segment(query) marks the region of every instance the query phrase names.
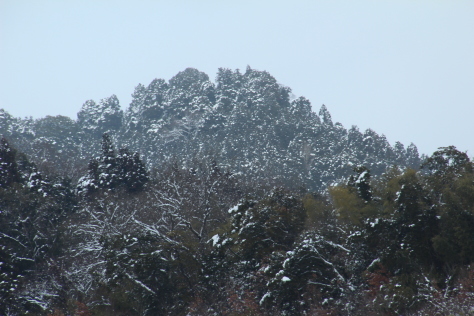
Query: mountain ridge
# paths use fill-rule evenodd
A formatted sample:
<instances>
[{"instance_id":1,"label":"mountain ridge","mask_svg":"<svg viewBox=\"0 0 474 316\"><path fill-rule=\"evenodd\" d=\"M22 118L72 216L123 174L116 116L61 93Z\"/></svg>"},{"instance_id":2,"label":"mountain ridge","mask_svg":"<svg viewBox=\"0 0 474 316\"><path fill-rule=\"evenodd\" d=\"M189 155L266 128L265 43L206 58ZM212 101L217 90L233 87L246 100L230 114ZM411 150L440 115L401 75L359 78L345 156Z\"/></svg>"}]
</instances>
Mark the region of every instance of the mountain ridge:
<instances>
[{"instance_id":1,"label":"mountain ridge","mask_svg":"<svg viewBox=\"0 0 474 316\"><path fill-rule=\"evenodd\" d=\"M117 97L113 95L98 102L87 100L78 112L76 120L60 116L37 119L24 119L14 118L5 111L0 109L0 133L11 140L16 147L27 154L40 166L48 160L48 155L59 159L65 156L83 169L88 160L97 152L98 141L104 132L111 134L118 147L127 147L141 154L148 166L158 168L168 161L174 160L186 167L193 158L216 161L236 173L259 179L270 178L285 186L303 185L311 190L320 190L347 177L355 166L365 165L375 176L394 166L417 168L421 161L417 148L412 144L406 147L398 141L392 147L385 137L370 129L362 133L356 126L346 129L338 122L334 123L326 106L322 105L317 115L312 109L311 102L303 97L292 98L291 88L281 85L268 72L255 70L248 67L243 74L238 70L219 68L215 82L211 82L208 75L193 68L187 68L169 80L155 79L147 86L140 84L135 88L129 107L123 111ZM71 162L61 162L62 169L71 169Z\"/></svg>"}]
</instances>

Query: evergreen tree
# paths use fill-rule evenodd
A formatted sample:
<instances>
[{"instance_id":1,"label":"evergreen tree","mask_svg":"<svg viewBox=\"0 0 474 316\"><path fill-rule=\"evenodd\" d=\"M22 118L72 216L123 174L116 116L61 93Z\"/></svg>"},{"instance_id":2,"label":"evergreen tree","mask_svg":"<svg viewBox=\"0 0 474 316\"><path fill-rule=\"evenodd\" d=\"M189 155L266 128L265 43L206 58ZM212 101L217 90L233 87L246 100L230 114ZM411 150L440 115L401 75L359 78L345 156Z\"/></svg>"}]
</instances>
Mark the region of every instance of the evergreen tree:
<instances>
[{"instance_id":1,"label":"evergreen tree","mask_svg":"<svg viewBox=\"0 0 474 316\"><path fill-rule=\"evenodd\" d=\"M257 202L247 201L246 203L239 206L237 210L232 213L232 232L236 234L239 241L238 244L240 248L242 259L256 261L267 255L273 251L282 251L289 250L299 233L303 230L306 217L301 201L282 190L277 189L267 199Z\"/></svg>"},{"instance_id":2,"label":"evergreen tree","mask_svg":"<svg viewBox=\"0 0 474 316\"><path fill-rule=\"evenodd\" d=\"M16 161L16 150L11 147L6 139L3 136L0 140L0 187L7 187L16 182L20 182L21 178Z\"/></svg>"},{"instance_id":3,"label":"evergreen tree","mask_svg":"<svg viewBox=\"0 0 474 316\"><path fill-rule=\"evenodd\" d=\"M437 203L441 229L440 234L433 238L434 246L437 252L445 263L444 269L448 271L463 264L468 264L474 261L474 232L471 227L474 223L474 167L467 154L459 151L453 146L439 148L422 164L422 168L428 172L427 183L432 189L432 197Z\"/></svg>"},{"instance_id":4,"label":"evergreen tree","mask_svg":"<svg viewBox=\"0 0 474 316\"><path fill-rule=\"evenodd\" d=\"M356 188L359 196L361 198L367 202L370 202L372 199L372 192L370 184L370 177L371 179L370 171L366 167L362 166L363 167L358 167L354 168L355 176L351 175L348 185Z\"/></svg>"},{"instance_id":5,"label":"evergreen tree","mask_svg":"<svg viewBox=\"0 0 474 316\"><path fill-rule=\"evenodd\" d=\"M331 115L328 110L326 106L323 104L320 109L319 114L319 116L321 120L324 124L332 126L333 124L332 120Z\"/></svg>"},{"instance_id":6,"label":"evergreen tree","mask_svg":"<svg viewBox=\"0 0 474 316\"><path fill-rule=\"evenodd\" d=\"M311 304L318 304L339 298L342 293L349 291L349 283L342 274L345 268L337 261L336 256L350 251L341 246L314 232L306 232L299 237L291 251L287 251L282 258L275 256L266 271L270 277L268 283L268 291L262 299L261 303L272 309L272 305L279 305L282 310L291 315L304 315Z\"/></svg>"},{"instance_id":7,"label":"evergreen tree","mask_svg":"<svg viewBox=\"0 0 474 316\"><path fill-rule=\"evenodd\" d=\"M446 185L462 174L468 172L474 172L474 167L466 153L458 151L455 146L451 146L447 147L441 147L431 155L433 156L426 159L421 166L421 168L427 170L432 176L437 177L443 180L441 184Z\"/></svg>"},{"instance_id":8,"label":"evergreen tree","mask_svg":"<svg viewBox=\"0 0 474 316\"><path fill-rule=\"evenodd\" d=\"M116 155L113 142L109 134L105 133L102 138L101 147L102 147L101 154L97 159L91 159L88 166L88 173L79 180L78 185L78 191L91 194L100 188L104 190L110 190L125 186L130 192L136 192L140 191L148 180L148 173L144 164L141 160L139 154L130 152L127 148L120 149L118 155Z\"/></svg>"},{"instance_id":9,"label":"evergreen tree","mask_svg":"<svg viewBox=\"0 0 474 316\"><path fill-rule=\"evenodd\" d=\"M132 153L126 148L119 150L119 154L117 157L118 177L120 182L126 186L129 191L138 191L142 189L145 183L149 180L147 171L145 166L141 160L138 153Z\"/></svg>"},{"instance_id":10,"label":"evergreen tree","mask_svg":"<svg viewBox=\"0 0 474 316\"><path fill-rule=\"evenodd\" d=\"M60 289L62 285L54 271L62 251L62 226L64 218L74 207L74 199L66 181L51 181L40 173L25 157L9 146L4 140L1 147L8 158L4 162L8 161L7 175L14 173L15 177L7 176L5 182L0 187L0 270L0 315L39 313L55 301L60 301ZM1 158L6 156L0 153Z\"/></svg>"},{"instance_id":11,"label":"evergreen tree","mask_svg":"<svg viewBox=\"0 0 474 316\"><path fill-rule=\"evenodd\" d=\"M118 131L122 125L123 113L121 109L118 98L113 94L111 97L102 99L98 105L93 100L89 100L84 103L81 109L78 113L78 124L86 134L90 135L94 138L98 138L105 133L110 133Z\"/></svg>"},{"instance_id":12,"label":"evergreen tree","mask_svg":"<svg viewBox=\"0 0 474 316\"><path fill-rule=\"evenodd\" d=\"M113 188L118 185L120 180L118 176L118 168L113 141L108 133L104 133L102 137L101 147L102 149L101 154L99 160L98 173L99 171L99 186L106 188Z\"/></svg>"}]
</instances>

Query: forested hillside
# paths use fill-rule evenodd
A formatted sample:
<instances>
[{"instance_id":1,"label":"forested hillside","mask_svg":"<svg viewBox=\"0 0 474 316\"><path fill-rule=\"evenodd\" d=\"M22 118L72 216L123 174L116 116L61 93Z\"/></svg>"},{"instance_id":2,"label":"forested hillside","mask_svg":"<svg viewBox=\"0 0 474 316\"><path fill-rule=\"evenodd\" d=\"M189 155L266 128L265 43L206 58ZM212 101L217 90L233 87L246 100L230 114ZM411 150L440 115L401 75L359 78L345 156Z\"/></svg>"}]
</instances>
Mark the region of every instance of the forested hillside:
<instances>
[{"instance_id":1,"label":"forested hillside","mask_svg":"<svg viewBox=\"0 0 474 316\"><path fill-rule=\"evenodd\" d=\"M281 86L267 73L248 68L244 74L220 68L215 84L204 73L188 68L167 82L157 78L148 87L137 85L130 106L123 112L116 97L84 102L76 120L61 116L22 120L0 110L0 253L0 315L391 315L469 315L474 313L474 163L454 146L440 148L429 157L419 157L415 145L389 144L385 138L370 130L362 133L333 122L325 105L317 115L306 98L294 98L289 88Z\"/></svg>"},{"instance_id":2,"label":"forested hillside","mask_svg":"<svg viewBox=\"0 0 474 316\"><path fill-rule=\"evenodd\" d=\"M338 123L333 123L328 109L323 105L318 114L313 112L310 101L302 97L297 98L292 95L290 88L280 85L269 73L248 68L243 75L237 70L219 69L214 84L207 75L189 67L169 80L155 79L146 87L140 84L135 89L132 102L124 113L116 96L102 99L97 103L92 100L86 101L78 113L76 120L60 116L43 118L35 120L14 118L5 111L0 111L0 133L5 137L19 150L27 154L40 170L50 170L54 164L53 173L70 176L76 181L90 159L96 155L102 134L107 132L114 140L118 148L126 147L139 153L149 168L159 168L166 163L175 162L184 167L192 167L192 161L214 161L235 173L244 175L254 181L270 182L282 186L303 186L311 191L325 190L328 185L344 179L354 167L363 165L370 169L374 175L379 175L393 165L416 168L420 166L420 158L416 147L412 143L406 147L398 142L392 147L385 137L371 130L360 132L356 126L347 129Z\"/></svg>"}]
</instances>

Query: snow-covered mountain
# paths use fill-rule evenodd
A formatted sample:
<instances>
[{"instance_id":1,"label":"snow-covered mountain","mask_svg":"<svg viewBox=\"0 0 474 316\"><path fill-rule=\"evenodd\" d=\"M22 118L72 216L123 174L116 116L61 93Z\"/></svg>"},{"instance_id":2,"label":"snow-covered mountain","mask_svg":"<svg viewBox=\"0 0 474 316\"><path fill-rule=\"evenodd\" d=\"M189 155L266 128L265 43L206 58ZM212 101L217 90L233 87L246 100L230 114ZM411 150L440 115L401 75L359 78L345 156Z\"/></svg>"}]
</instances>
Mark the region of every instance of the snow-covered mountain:
<instances>
[{"instance_id":1,"label":"snow-covered mountain","mask_svg":"<svg viewBox=\"0 0 474 316\"><path fill-rule=\"evenodd\" d=\"M130 107L123 112L116 96L83 103L76 120L63 116L19 119L0 109L0 208L0 315L315 315L399 315L472 314L474 303L474 163L454 146L442 147L431 156L420 158L414 145L391 144L371 129L361 133L355 126L349 129L334 121L325 105L316 114L306 98L293 98L290 89L281 85L266 72L247 69L245 73L220 68L215 84L203 73L189 67L167 82L156 78L148 87L137 85Z\"/></svg>"},{"instance_id":2,"label":"snow-covered mountain","mask_svg":"<svg viewBox=\"0 0 474 316\"><path fill-rule=\"evenodd\" d=\"M333 123L327 107L323 105L318 113L313 112L310 101L302 97L294 98L290 88L281 85L268 72L255 70L248 67L245 73L219 68L215 83L211 82L207 74L192 68L187 68L169 80L155 79L146 87L140 83L135 89L130 106L123 112L115 95L96 102L92 100L86 101L80 110L76 121L62 116L48 117L35 120L15 118L0 109L0 132L21 151L26 152L40 168L45 167L53 161L66 174L75 176L74 170L83 170L91 156L96 155L102 134L107 132L113 137L118 147L127 147L133 151L139 152L149 167L160 168L165 162L174 161L185 167L194 159L209 161L213 160L235 173L257 179L271 179L275 184L287 186L302 185L311 190L319 190L346 177L357 166L366 166L375 175L380 174L393 165L419 167L420 159L416 146L412 144L406 147L398 142L392 147L385 137L369 129L362 132L355 126L347 129L339 123Z\"/></svg>"}]
</instances>

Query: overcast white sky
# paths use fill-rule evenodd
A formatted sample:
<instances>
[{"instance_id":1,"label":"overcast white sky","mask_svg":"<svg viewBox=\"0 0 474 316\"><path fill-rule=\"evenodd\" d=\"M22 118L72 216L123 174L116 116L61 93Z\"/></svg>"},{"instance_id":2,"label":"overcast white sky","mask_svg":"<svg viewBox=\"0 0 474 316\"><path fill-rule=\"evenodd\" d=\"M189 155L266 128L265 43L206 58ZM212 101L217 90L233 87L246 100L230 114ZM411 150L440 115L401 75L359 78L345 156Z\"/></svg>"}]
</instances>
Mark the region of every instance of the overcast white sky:
<instances>
[{"instance_id":1,"label":"overcast white sky","mask_svg":"<svg viewBox=\"0 0 474 316\"><path fill-rule=\"evenodd\" d=\"M89 99L97 100L116 93L124 110L128 107L134 87L139 83L147 85L155 78L169 79L189 66L205 72L214 80L218 67L245 70L246 66L270 72L281 84L291 87L295 96L306 96L312 103L316 112L324 102L335 121L341 122L346 128L357 125L362 131L369 127L381 134L385 134L390 142L415 143L421 153L430 154L441 146L454 145L474 157L474 1L403 1L318 1L314 0L206 1L84 0L80 1L24 0L0 0L0 106L14 116L39 118L48 115L65 115L74 119L82 104Z\"/></svg>"}]
</instances>

